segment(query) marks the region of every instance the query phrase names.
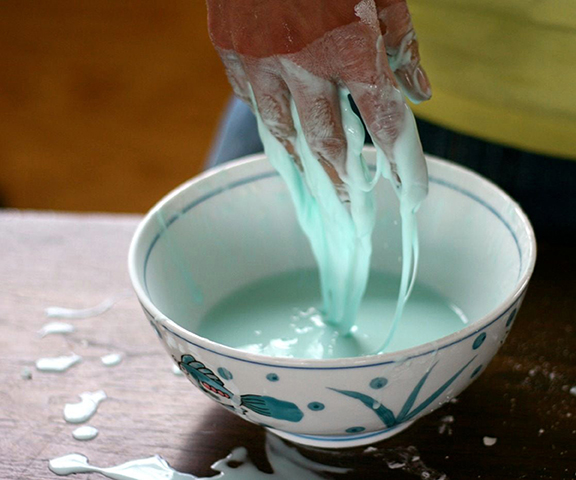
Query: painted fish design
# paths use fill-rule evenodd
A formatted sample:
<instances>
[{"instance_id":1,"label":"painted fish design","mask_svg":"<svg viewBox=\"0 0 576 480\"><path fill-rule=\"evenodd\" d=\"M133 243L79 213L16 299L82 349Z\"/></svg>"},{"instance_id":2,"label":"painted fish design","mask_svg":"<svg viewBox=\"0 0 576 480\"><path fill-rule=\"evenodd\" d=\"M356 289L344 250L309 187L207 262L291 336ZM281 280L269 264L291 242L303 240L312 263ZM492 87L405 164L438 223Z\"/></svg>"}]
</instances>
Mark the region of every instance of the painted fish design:
<instances>
[{"instance_id":1,"label":"painted fish design","mask_svg":"<svg viewBox=\"0 0 576 480\"><path fill-rule=\"evenodd\" d=\"M298 422L304 417L303 413L296 404L274 398L274 397L249 394L239 396L227 389L223 381L210 369L191 355L187 354L182 356L178 364L183 373L189 377L200 389L227 408L231 408L238 411L234 406L237 405L260 415L280 420L284 420L292 422ZM239 413L245 413L241 409Z\"/></svg>"}]
</instances>

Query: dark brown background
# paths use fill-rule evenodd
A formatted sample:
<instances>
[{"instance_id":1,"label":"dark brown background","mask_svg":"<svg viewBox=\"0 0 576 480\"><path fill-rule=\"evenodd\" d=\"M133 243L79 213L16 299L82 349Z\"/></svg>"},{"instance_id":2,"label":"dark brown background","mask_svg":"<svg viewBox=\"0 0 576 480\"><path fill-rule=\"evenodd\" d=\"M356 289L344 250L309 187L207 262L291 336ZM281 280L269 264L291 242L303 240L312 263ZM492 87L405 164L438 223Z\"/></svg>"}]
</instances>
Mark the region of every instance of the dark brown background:
<instances>
[{"instance_id":1,"label":"dark brown background","mask_svg":"<svg viewBox=\"0 0 576 480\"><path fill-rule=\"evenodd\" d=\"M222 108L230 92L222 66L209 41L206 25L206 8L203 0L152 1L80 0L2 0L0 4L0 206L85 211L145 212L164 194L199 171L203 163Z\"/></svg>"}]
</instances>

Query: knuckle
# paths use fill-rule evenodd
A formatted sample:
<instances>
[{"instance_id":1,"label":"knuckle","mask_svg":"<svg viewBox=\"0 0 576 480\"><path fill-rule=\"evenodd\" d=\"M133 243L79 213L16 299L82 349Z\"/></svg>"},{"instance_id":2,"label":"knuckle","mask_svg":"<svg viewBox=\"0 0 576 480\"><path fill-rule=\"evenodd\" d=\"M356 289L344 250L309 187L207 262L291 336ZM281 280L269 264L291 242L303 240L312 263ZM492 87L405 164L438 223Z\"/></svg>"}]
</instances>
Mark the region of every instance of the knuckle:
<instances>
[{"instance_id":1,"label":"knuckle","mask_svg":"<svg viewBox=\"0 0 576 480\"><path fill-rule=\"evenodd\" d=\"M419 58L418 45L415 31L411 28L400 40L398 44L393 46L387 47L387 51L390 67L393 71L395 71L400 68L415 65L419 62Z\"/></svg>"},{"instance_id":2,"label":"knuckle","mask_svg":"<svg viewBox=\"0 0 576 480\"><path fill-rule=\"evenodd\" d=\"M346 140L342 137L339 136L335 137L313 137L308 140L309 145L311 150L314 155L320 158L334 161L342 156L346 149Z\"/></svg>"},{"instance_id":3,"label":"knuckle","mask_svg":"<svg viewBox=\"0 0 576 480\"><path fill-rule=\"evenodd\" d=\"M311 151L316 157L330 160L335 162L339 161L346 150L346 141L340 122L337 108L329 98L322 97L315 100L307 112L304 125L307 141Z\"/></svg>"},{"instance_id":4,"label":"knuckle","mask_svg":"<svg viewBox=\"0 0 576 480\"><path fill-rule=\"evenodd\" d=\"M274 137L279 140L283 143L288 140L293 140L296 135L294 128L289 125L278 123L270 123L263 120L266 126Z\"/></svg>"},{"instance_id":5,"label":"knuckle","mask_svg":"<svg viewBox=\"0 0 576 480\"><path fill-rule=\"evenodd\" d=\"M389 140L393 140L397 137L404 118L404 109L395 103L397 102L392 102L385 108L378 108L370 124L371 134L378 138Z\"/></svg>"},{"instance_id":6,"label":"knuckle","mask_svg":"<svg viewBox=\"0 0 576 480\"><path fill-rule=\"evenodd\" d=\"M276 138L284 140L290 138L294 135L294 126L286 103L283 99L271 94L259 94L257 98L258 109L263 122L270 131Z\"/></svg>"}]
</instances>

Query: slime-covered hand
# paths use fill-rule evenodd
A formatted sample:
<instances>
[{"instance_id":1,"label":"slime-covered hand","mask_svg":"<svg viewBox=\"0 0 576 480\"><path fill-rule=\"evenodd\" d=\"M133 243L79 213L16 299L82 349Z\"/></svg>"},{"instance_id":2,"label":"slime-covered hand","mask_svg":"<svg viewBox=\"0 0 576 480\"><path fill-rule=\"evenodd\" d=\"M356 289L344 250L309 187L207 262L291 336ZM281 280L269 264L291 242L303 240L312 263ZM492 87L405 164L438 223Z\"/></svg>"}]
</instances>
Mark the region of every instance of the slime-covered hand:
<instances>
[{"instance_id":1,"label":"slime-covered hand","mask_svg":"<svg viewBox=\"0 0 576 480\"><path fill-rule=\"evenodd\" d=\"M321 162L335 184L346 183L346 140L342 125L338 88L346 88L354 99L374 141L384 154L390 169L388 176L401 191L404 177L412 179L411 192L405 192L417 203L426 193L427 178L414 178L414 172L426 172L421 148L417 144L412 155L398 155L396 145L410 114L398 87L414 102L428 99L431 93L428 80L420 64L417 42L406 3L401 0L207 0L210 36L222 59L236 95L258 110L264 124L298 162L295 146L296 136L290 105L293 99L307 141L313 154Z\"/></svg>"},{"instance_id":2,"label":"slime-covered hand","mask_svg":"<svg viewBox=\"0 0 576 480\"><path fill-rule=\"evenodd\" d=\"M357 314L367 283L370 269L371 237L375 222L375 200L373 189L381 175L391 181L398 197L402 224L402 275L394 321L381 350L387 348L414 282L418 257L418 247L415 213L428 191L427 170L414 119L399 88L416 102L430 97L430 85L420 65L417 45L405 0L207 0L210 32L236 94L254 108L259 131L268 159L284 180L293 200L299 224L307 236L318 265L323 303L320 313L324 324L335 328L322 342L322 350L329 356L341 335L352 336ZM363 158L364 130L352 110L347 94L352 96L376 145L376 172L372 176Z\"/></svg>"}]
</instances>

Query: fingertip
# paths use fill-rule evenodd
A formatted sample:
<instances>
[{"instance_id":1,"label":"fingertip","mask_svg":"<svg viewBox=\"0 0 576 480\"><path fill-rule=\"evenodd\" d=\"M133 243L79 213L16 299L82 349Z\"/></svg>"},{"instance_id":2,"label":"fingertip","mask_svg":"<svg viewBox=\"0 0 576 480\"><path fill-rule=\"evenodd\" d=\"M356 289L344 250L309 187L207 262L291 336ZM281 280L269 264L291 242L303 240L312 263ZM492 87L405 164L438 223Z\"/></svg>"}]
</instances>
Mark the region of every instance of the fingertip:
<instances>
[{"instance_id":1,"label":"fingertip","mask_svg":"<svg viewBox=\"0 0 576 480\"><path fill-rule=\"evenodd\" d=\"M413 103L417 104L430 99L432 95L430 82L423 68L419 64L411 73L409 69L403 68L399 69L394 73L405 94Z\"/></svg>"},{"instance_id":2,"label":"fingertip","mask_svg":"<svg viewBox=\"0 0 576 480\"><path fill-rule=\"evenodd\" d=\"M423 68L419 65L414 73L415 83L418 87L418 93L420 94L422 101L429 100L432 95L431 85L426 73Z\"/></svg>"}]
</instances>

